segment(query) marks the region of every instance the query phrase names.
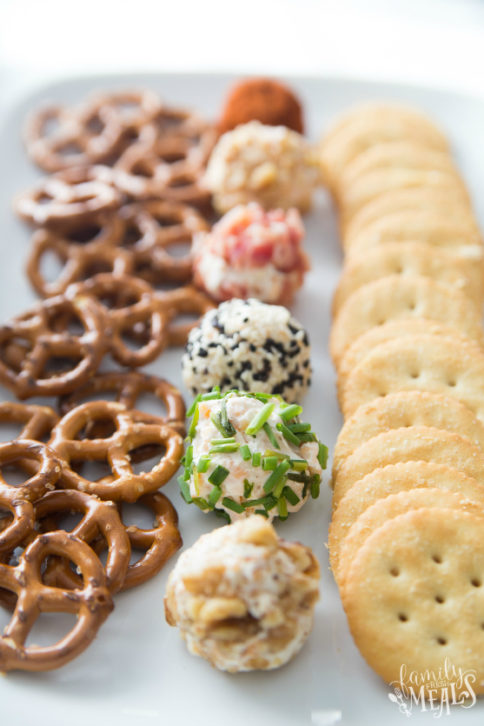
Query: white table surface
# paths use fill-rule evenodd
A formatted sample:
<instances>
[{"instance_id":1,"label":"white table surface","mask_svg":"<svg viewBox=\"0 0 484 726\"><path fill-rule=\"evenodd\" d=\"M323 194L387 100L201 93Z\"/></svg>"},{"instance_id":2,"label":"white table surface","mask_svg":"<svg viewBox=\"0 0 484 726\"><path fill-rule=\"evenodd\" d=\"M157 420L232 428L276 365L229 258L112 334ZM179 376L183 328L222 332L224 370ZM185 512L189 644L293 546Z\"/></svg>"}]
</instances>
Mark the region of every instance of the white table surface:
<instances>
[{"instance_id":1,"label":"white table surface","mask_svg":"<svg viewBox=\"0 0 484 726\"><path fill-rule=\"evenodd\" d=\"M484 0L75 0L0 0L0 104L8 104L42 82L77 74L119 71L214 71L223 72L344 76L365 79L400 81L472 92L481 95L484 91Z\"/></svg>"}]
</instances>

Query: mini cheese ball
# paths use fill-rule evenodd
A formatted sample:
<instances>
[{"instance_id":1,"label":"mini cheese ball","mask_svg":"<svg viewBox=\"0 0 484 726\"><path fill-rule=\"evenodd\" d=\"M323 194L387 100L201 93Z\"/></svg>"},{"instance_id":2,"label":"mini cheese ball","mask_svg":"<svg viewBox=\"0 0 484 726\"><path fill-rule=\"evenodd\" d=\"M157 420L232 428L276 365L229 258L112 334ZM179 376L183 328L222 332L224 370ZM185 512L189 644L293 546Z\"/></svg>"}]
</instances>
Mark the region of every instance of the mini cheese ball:
<instances>
[{"instance_id":1,"label":"mini cheese ball","mask_svg":"<svg viewBox=\"0 0 484 726\"><path fill-rule=\"evenodd\" d=\"M222 135L212 152L203 181L204 185L212 192L214 206L219 213L223 214L239 204L257 202L266 209L287 209L294 207L303 212L309 211L316 186L321 183L321 171L316 151L303 136L283 126L268 126L252 120Z\"/></svg>"},{"instance_id":2,"label":"mini cheese ball","mask_svg":"<svg viewBox=\"0 0 484 726\"><path fill-rule=\"evenodd\" d=\"M239 82L232 87L226 99L218 126L222 134L240 125L255 120L267 125L282 125L302 134L304 130L301 103L292 91L285 85L275 80L264 78L253 78Z\"/></svg>"},{"instance_id":3,"label":"mini cheese ball","mask_svg":"<svg viewBox=\"0 0 484 726\"><path fill-rule=\"evenodd\" d=\"M220 670L231 672L274 669L286 664L302 647L311 630L315 605L319 597L319 565L311 549L298 543L290 543L278 537L273 527L262 517L256 515L232 525L225 526L202 536L193 546L181 555L168 580L165 602L166 619L169 624L180 628L180 633L191 653L203 657Z\"/></svg>"},{"instance_id":4,"label":"mini cheese ball","mask_svg":"<svg viewBox=\"0 0 484 726\"><path fill-rule=\"evenodd\" d=\"M185 352L182 359L182 374L184 383L194 396L211 391L213 387L219 386L222 392L234 389L282 395L288 402L300 402L311 384L310 342L307 332L286 307L266 304L254 299L232 299L207 312L202 318L199 324L190 331Z\"/></svg>"}]
</instances>

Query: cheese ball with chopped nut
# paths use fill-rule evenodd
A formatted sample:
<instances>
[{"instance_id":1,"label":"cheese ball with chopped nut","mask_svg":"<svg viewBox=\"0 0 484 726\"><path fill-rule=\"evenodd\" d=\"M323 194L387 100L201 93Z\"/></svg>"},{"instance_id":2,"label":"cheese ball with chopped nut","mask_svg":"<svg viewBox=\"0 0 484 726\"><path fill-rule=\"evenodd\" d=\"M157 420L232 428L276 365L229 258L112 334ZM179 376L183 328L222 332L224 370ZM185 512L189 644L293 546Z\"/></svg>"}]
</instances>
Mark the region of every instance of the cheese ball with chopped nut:
<instances>
[{"instance_id":1,"label":"cheese ball with chopped nut","mask_svg":"<svg viewBox=\"0 0 484 726\"><path fill-rule=\"evenodd\" d=\"M295 207L304 212L311 208L314 189L321 181L321 174L316 153L304 137L284 126L267 126L256 121L252 121L224 134L217 143L210 158L204 178L204 184L212 192L214 206L222 214L239 204L246 204L252 201L257 202L267 209Z\"/></svg>"},{"instance_id":2,"label":"cheese ball with chopped nut","mask_svg":"<svg viewBox=\"0 0 484 726\"><path fill-rule=\"evenodd\" d=\"M198 325L191 330L182 360L182 374L184 383L194 396L210 391L216 385L223 391L236 389L282 395L288 402L300 402L311 384L310 345L307 332L285 307L267 304L254 299L231 299L205 314Z\"/></svg>"},{"instance_id":3,"label":"cheese ball with chopped nut","mask_svg":"<svg viewBox=\"0 0 484 726\"><path fill-rule=\"evenodd\" d=\"M319 565L310 548L278 538L274 529L263 517L255 515L245 520L220 528L202 536L193 546L182 554L169 577L165 599L165 611L167 622L173 626L178 626L190 652L206 659L218 669L230 672L273 669L284 665L301 649L311 630L314 608L319 596Z\"/></svg>"}]
</instances>

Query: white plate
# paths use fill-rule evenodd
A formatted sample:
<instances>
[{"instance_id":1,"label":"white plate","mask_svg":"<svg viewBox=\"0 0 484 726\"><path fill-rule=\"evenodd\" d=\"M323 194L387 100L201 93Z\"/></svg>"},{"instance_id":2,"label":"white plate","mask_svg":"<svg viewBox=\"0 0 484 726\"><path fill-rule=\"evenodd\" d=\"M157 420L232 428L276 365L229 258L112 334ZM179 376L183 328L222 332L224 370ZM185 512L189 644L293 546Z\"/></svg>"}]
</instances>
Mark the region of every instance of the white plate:
<instances>
[{"instance_id":1,"label":"white plate","mask_svg":"<svg viewBox=\"0 0 484 726\"><path fill-rule=\"evenodd\" d=\"M176 630L166 626L163 613L163 597L166 579L174 560L152 582L116 597L116 608L100 631L96 640L78 659L59 670L41 674L11 673L0 680L0 726L20 726L32 720L39 726L115 724L121 726L160 724L210 726L260 724L280 726L335 723L339 711L345 724L390 724L406 720L388 697L389 689L366 665L352 642L328 563L326 546L330 506L330 494L325 486L321 498L276 528L283 537L300 540L313 547L322 564L322 598L317 608L314 629L301 654L280 671L233 676L217 672L204 661L189 655ZM20 131L26 112L43 101L78 102L93 90L145 86L158 90L169 103L191 106L210 116L216 115L231 78L222 76L172 75L139 75L72 79L41 90L10 112L0 131L0 158L3 164L0 185L1 238L0 309L2 321L26 308L35 298L23 273L30 231L15 219L11 211L11 197L41 175L28 161L21 144ZM484 124L484 101L452 94L410 87L319 78L290 80L304 101L309 134L316 138L338 113L357 101L381 98L413 103L432 115L450 136L461 169L473 193L478 214L484 213L484 173L482 135ZM308 327L312 341L314 374L312 390L305 403L305 415L324 442L333 447L341 422L335 395L335 380L327 349L331 295L342 268L334 218L327 198L321 193L315 210L307 219L307 248L314 264L294 307L294 314ZM182 503L174 480L165 489L178 508L185 546L189 546L203 533L218 525L218 520ZM166 353L148 369L180 385L180 350ZM478 724L484 719L484 702L468 710L452 709L453 723ZM432 714L414 706L411 723L431 723Z\"/></svg>"}]
</instances>

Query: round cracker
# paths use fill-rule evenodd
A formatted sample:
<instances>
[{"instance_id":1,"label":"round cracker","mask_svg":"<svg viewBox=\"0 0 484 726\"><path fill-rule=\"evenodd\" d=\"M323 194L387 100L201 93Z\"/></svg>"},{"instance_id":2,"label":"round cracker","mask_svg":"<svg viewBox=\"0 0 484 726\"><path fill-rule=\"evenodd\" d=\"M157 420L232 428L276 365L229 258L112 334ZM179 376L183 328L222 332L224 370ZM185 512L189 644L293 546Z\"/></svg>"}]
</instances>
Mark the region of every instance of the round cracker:
<instances>
[{"instance_id":1,"label":"round cracker","mask_svg":"<svg viewBox=\"0 0 484 726\"><path fill-rule=\"evenodd\" d=\"M365 177L368 174L378 170L407 169L415 169L459 173L450 155L446 152L430 148L423 144L413 141L402 140L395 142L384 142L376 144L357 156L354 160L347 165L338 182L338 186L344 189Z\"/></svg>"},{"instance_id":2,"label":"round cracker","mask_svg":"<svg viewBox=\"0 0 484 726\"><path fill-rule=\"evenodd\" d=\"M351 372L346 381L342 405L344 416L349 416L360 406L372 400L398 391L419 390L444 394L455 398L463 403L473 411L479 420L484 421L484 353L478 352L475 346L456 340L434 336L419 335L398 338L379 345L364 358Z\"/></svg>"},{"instance_id":3,"label":"round cracker","mask_svg":"<svg viewBox=\"0 0 484 726\"><path fill-rule=\"evenodd\" d=\"M480 344L451 327L434 321L423 318L419 319L395 320L371 329L359 336L346 350L339 362L337 383L339 401L343 403L346 382L353 369L375 348L379 345L397 338L420 335L427 335L445 337L451 340L458 340L468 345L474 346L477 352L483 352Z\"/></svg>"},{"instance_id":4,"label":"round cracker","mask_svg":"<svg viewBox=\"0 0 484 726\"><path fill-rule=\"evenodd\" d=\"M332 520L330 525L328 542L331 568L335 574L338 569L340 552L344 541L352 526L367 509L380 500L395 494L427 488L454 492L476 503L484 509L484 485L457 470L445 465L421 461L409 461L377 468L355 483L347 492L333 513Z\"/></svg>"},{"instance_id":5,"label":"round cracker","mask_svg":"<svg viewBox=\"0 0 484 726\"><path fill-rule=\"evenodd\" d=\"M348 490L359 480L376 469L401 462L410 461L425 461L443 464L460 471L484 485L484 455L481 449L466 438L458 434L431 427L421 426L412 426L393 430L377 435L358 447L344 462L338 471L334 483L333 508L337 507Z\"/></svg>"},{"instance_id":6,"label":"round cracker","mask_svg":"<svg viewBox=\"0 0 484 726\"><path fill-rule=\"evenodd\" d=\"M386 192L369 203L357 213L347 225L342 227L342 236L350 240L355 237L370 224L392 214L407 211L415 215L424 212L451 219L455 222L459 221L460 223L478 233L479 229L469 201L456 198L454 194L445 189L427 188L413 188L408 189L396 189Z\"/></svg>"},{"instance_id":7,"label":"round cracker","mask_svg":"<svg viewBox=\"0 0 484 726\"><path fill-rule=\"evenodd\" d=\"M440 680L437 674L443 670L445 660L465 672L474 671L477 680L471 685L475 693L484 692L484 587L480 585L484 580L484 519L463 511L447 509L417 509L390 520L373 532L358 552L350 568L343 593L343 601L352 635L359 650L370 666L386 681L400 686L411 686L411 675L428 673L431 681ZM466 686L465 680L462 685L455 684L456 693L460 694ZM435 688L435 684L428 683L424 689Z\"/></svg>"},{"instance_id":8,"label":"round cracker","mask_svg":"<svg viewBox=\"0 0 484 726\"><path fill-rule=\"evenodd\" d=\"M320 147L320 158L325 175L330 185L339 178L347 165L360 154L377 143L404 140L412 140L423 145L443 151L448 151L448 142L440 130L422 114L404 106L393 106L386 104L368 104L355 108L340 117L323 137Z\"/></svg>"},{"instance_id":9,"label":"round cracker","mask_svg":"<svg viewBox=\"0 0 484 726\"><path fill-rule=\"evenodd\" d=\"M424 187L428 188L447 189L464 200L469 200L468 192L465 183L457 172L443 171L435 171L423 169L414 169L396 168L376 170L368 173L351 184L340 189L338 196L338 204L346 224L362 208L376 198L392 189L419 188Z\"/></svg>"},{"instance_id":10,"label":"round cracker","mask_svg":"<svg viewBox=\"0 0 484 726\"><path fill-rule=\"evenodd\" d=\"M333 479L347 457L357 448L375 436L393 429L412 426L427 426L452 432L462 435L484 450L484 426L467 406L456 399L445 395L423 391L403 391L373 400L359 407L345 423L339 434L334 451L333 460Z\"/></svg>"},{"instance_id":11,"label":"round cracker","mask_svg":"<svg viewBox=\"0 0 484 726\"><path fill-rule=\"evenodd\" d=\"M466 511L477 516L484 516L484 511L482 504L467 498L456 492L429 487L400 492L379 500L366 509L364 513L352 524L343 542L339 558L339 566L334 570L339 587L343 587L348 571L358 551L370 535L374 531L388 520L406 512L421 508L445 508Z\"/></svg>"},{"instance_id":12,"label":"round cracker","mask_svg":"<svg viewBox=\"0 0 484 726\"><path fill-rule=\"evenodd\" d=\"M440 322L455 328L465 335L482 343L483 335L480 318L475 306L464 293L422 276L406 277L391 275L362 286L347 299L336 318L330 334L330 350L333 360L337 366L347 347L360 335L372 328L393 320L416 318L424 318Z\"/></svg>"},{"instance_id":13,"label":"round cracker","mask_svg":"<svg viewBox=\"0 0 484 726\"><path fill-rule=\"evenodd\" d=\"M484 247L476 247L481 255L476 259L470 260L465 256L458 253L459 247L441 250L437 256L430 245L413 242L398 242L379 245L351 256L345 265L343 272L333 298L332 313L336 316L341 307L351 294L364 285L389 275L410 276L416 275L430 278L456 288L465 293L481 309L484 298Z\"/></svg>"},{"instance_id":14,"label":"round cracker","mask_svg":"<svg viewBox=\"0 0 484 726\"><path fill-rule=\"evenodd\" d=\"M477 247L476 253L482 254L482 242L479 230L472 219L466 220L460 215L453 216L451 212L441 213L430 210L416 212L407 209L402 211L390 213L371 222L360 231L353 235L348 233L344 238L344 247L347 255L360 254L374 247L391 243L411 241L430 245L436 247L470 247L472 252L472 248Z\"/></svg>"}]
</instances>

